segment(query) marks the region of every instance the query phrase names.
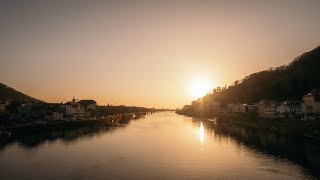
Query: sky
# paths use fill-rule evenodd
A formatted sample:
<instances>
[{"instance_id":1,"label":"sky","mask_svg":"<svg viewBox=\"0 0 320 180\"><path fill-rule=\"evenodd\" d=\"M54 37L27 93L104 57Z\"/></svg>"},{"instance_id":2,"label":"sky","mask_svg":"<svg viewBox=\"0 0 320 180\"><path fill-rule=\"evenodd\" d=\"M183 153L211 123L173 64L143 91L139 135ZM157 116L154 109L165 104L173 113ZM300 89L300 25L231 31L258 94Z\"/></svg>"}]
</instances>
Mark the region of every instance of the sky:
<instances>
[{"instance_id":1,"label":"sky","mask_svg":"<svg viewBox=\"0 0 320 180\"><path fill-rule=\"evenodd\" d=\"M103 1L8 1L0 0L0 82L36 98L49 102L65 102L72 99L94 99L101 105L109 104L116 105L130 105L161 108L177 108L190 103L195 97L191 89L201 82L205 82L207 88L227 85L252 73L292 62L295 57L320 45L320 0L264 0L187 1Z\"/></svg>"}]
</instances>

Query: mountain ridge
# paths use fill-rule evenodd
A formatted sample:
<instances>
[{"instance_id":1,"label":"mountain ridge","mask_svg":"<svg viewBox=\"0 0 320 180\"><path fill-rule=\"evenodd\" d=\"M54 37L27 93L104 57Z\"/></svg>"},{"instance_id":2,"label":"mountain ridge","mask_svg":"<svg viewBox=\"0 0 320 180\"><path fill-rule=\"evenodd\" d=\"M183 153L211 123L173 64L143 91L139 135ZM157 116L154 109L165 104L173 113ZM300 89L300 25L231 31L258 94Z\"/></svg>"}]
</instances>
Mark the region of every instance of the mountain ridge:
<instances>
[{"instance_id":1,"label":"mountain ridge","mask_svg":"<svg viewBox=\"0 0 320 180\"><path fill-rule=\"evenodd\" d=\"M272 99L281 101L284 100L301 100L302 96L315 88L320 88L320 46L319 46L310 51L303 53L288 64L250 74L243 79L235 81L232 86L215 88L212 92L197 100L200 101L207 102L218 101L225 104L230 103L249 103L258 102L264 99Z\"/></svg>"},{"instance_id":2,"label":"mountain ridge","mask_svg":"<svg viewBox=\"0 0 320 180\"><path fill-rule=\"evenodd\" d=\"M2 83L0 83L0 100L11 101L31 102L40 102L41 100L35 98L25 94L17 90Z\"/></svg>"}]
</instances>

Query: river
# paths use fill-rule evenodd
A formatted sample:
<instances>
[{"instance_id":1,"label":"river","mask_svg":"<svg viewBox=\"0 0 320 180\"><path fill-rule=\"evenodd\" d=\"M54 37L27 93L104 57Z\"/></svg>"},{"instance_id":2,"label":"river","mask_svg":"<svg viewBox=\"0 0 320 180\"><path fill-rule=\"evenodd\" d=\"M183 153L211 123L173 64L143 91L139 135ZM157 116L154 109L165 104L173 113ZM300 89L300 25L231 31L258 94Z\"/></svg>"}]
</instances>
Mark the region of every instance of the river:
<instances>
[{"instance_id":1,"label":"river","mask_svg":"<svg viewBox=\"0 0 320 180\"><path fill-rule=\"evenodd\" d=\"M239 179L316 179L320 177L320 147L318 143L277 136L255 129L251 129L246 127L218 125L208 120L181 116L174 113L167 112L149 115L129 122L121 127L109 128L102 126L94 126L37 133L30 133L15 137L9 140L1 142L0 151L0 180L13 179L117 179Z\"/></svg>"}]
</instances>

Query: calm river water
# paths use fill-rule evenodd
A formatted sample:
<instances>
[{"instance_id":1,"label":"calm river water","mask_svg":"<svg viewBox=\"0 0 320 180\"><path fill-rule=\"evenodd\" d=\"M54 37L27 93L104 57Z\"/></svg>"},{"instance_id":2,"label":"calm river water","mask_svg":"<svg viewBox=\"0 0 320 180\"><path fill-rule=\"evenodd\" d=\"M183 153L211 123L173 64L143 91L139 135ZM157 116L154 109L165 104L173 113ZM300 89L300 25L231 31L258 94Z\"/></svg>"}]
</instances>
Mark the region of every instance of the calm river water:
<instances>
[{"instance_id":1,"label":"calm river water","mask_svg":"<svg viewBox=\"0 0 320 180\"><path fill-rule=\"evenodd\" d=\"M226 179L316 179L320 177L320 147L317 143L281 137L245 127L218 125L210 121L181 116L174 113L167 112L148 115L139 119L130 121L127 125L115 128L97 127L93 126L82 128L30 134L1 142L0 151L0 179L97 179Z\"/></svg>"}]
</instances>

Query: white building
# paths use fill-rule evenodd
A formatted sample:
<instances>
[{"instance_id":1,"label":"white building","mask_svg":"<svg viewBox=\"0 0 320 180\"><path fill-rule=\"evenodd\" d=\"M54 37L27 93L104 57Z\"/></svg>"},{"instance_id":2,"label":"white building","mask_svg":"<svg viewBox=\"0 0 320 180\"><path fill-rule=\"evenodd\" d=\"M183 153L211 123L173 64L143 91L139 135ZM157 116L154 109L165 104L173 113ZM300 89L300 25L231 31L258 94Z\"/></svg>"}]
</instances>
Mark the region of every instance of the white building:
<instances>
[{"instance_id":1,"label":"white building","mask_svg":"<svg viewBox=\"0 0 320 180\"><path fill-rule=\"evenodd\" d=\"M232 113L243 113L254 112L258 112L258 106L259 108L258 104L228 104L227 107L227 112Z\"/></svg>"},{"instance_id":2,"label":"white building","mask_svg":"<svg viewBox=\"0 0 320 180\"><path fill-rule=\"evenodd\" d=\"M319 89L315 89L313 90L304 96L303 97L302 108L302 112L305 114L320 114L320 93Z\"/></svg>"},{"instance_id":3,"label":"white building","mask_svg":"<svg viewBox=\"0 0 320 180\"><path fill-rule=\"evenodd\" d=\"M76 102L74 98L72 98L74 99L70 102L65 103L63 106L65 108L65 112L66 116L68 116L75 120L81 119L85 119L90 117L90 113L88 112L86 112L86 110L80 103Z\"/></svg>"},{"instance_id":4,"label":"white building","mask_svg":"<svg viewBox=\"0 0 320 180\"><path fill-rule=\"evenodd\" d=\"M259 116L261 117L274 118L276 115L276 109L278 102L274 100L262 100L264 101L260 101L259 106Z\"/></svg>"}]
</instances>

